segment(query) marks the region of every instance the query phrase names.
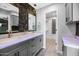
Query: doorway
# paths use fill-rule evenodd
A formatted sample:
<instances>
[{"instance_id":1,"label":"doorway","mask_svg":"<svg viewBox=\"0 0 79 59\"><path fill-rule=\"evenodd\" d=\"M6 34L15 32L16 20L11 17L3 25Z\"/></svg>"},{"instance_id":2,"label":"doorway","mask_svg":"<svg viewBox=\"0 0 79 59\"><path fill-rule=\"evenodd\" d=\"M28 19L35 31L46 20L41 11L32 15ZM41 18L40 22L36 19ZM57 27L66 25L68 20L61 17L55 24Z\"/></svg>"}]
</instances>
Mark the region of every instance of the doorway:
<instances>
[{"instance_id":1,"label":"doorway","mask_svg":"<svg viewBox=\"0 0 79 59\"><path fill-rule=\"evenodd\" d=\"M57 56L56 50L57 42L57 11L56 10L51 12L46 13L46 51L45 55L52 56Z\"/></svg>"}]
</instances>

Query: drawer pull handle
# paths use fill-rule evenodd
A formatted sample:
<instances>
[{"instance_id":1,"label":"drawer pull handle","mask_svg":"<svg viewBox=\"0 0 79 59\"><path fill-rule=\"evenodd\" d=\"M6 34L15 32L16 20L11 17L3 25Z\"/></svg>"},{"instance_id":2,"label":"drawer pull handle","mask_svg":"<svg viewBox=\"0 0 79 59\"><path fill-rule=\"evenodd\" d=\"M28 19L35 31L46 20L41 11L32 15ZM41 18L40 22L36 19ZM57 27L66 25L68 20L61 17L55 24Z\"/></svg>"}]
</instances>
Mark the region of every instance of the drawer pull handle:
<instances>
[{"instance_id":1,"label":"drawer pull handle","mask_svg":"<svg viewBox=\"0 0 79 59\"><path fill-rule=\"evenodd\" d=\"M34 45L31 46L34 47Z\"/></svg>"},{"instance_id":2,"label":"drawer pull handle","mask_svg":"<svg viewBox=\"0 0 79 59\"><path fill-rule=\"evenodd\" d=\"M13 55L18 56L19 56L19 52L18 52Z\"/></svg>"},{"instance_id":3,"label":"drawer pull handle","mask_svg":"<svg viewBox=\"0 0 79 59\"><path fill-rule=\"evenodd\" d=\"M41 38L40 41L41 43Z\"/></svg>"}]
</instances>

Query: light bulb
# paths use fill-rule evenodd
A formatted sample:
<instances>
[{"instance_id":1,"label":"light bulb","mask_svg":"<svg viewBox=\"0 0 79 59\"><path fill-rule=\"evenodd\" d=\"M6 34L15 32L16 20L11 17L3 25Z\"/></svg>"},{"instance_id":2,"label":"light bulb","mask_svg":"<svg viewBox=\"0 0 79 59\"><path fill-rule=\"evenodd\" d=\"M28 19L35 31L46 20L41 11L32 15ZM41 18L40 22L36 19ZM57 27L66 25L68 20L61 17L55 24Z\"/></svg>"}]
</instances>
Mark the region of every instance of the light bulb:
<instances>
[{"instance_id":1,"label":"light bulb","mask_svg":"<svg viewBox=\"0 0 79 59\"><path fill-rule=\"evenodd\" d=\"M0 23L0 28L2 25L2 23Z\"/></svg>"}]
</instances>

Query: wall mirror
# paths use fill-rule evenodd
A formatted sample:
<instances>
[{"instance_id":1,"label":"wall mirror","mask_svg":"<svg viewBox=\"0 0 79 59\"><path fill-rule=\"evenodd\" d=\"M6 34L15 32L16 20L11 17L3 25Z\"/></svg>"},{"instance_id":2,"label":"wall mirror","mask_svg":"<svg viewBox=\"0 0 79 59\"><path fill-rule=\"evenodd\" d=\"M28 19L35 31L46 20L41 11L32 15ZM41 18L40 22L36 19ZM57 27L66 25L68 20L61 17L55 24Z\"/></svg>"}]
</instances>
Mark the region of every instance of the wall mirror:
<instances>
[{"instance_id":1,"label":"wall mirror","mask_svg":"<svg viewBox=\"0 0 79 59\"><path fill-rule=\"evenodd\" d=\"M25 23L27 24L26 26L27 26L27 31L36 31L36 24L37 24L37 21L36 21L36 16L28 12L27 12L28 15L27 16L25 15L27 13L23 12L23 10L21 10L17 7L15 6L10 4L5 4L4 5L2 4L0 5L1 8L0 8L0 14L2 14L2 15L0 15L0 33L8 33L8 32L17 33L17 32L21 32L19 30L20 29L20 26L19 25L21 25L22 28L21 29L24 30L25 27L24 25L25 25ZM28 23L25 22L24 23L22 22L20 23L20 19L23 21L27 17L26 21L28 19L28 21L27 21ZM20 12L22 11L22 13L21 13L21 18L19 17ZM2 5L2 7L1 6ZM24 13L22 14L22 13ZM8 6L8 7L7 6ZM3 8L4 7L4 8ZM5 7L6 7L6 8ZM5 8L5 9L4 9ZM24 14L24 15L23 14ZM6 16L6 17L5 17ZM25 17L24 16L25 16Z\"/></svg>"},{"instance_id":2,"label":"wall mirror","mask_svg":"<svg viewBox=\"0 0 79 59\"><path fill-rule=\"evenodd\" d=\"M4 34L8 33L8 17L5 15L4 14L0 14L0 34Z\"/></svg>"},{"instance_id":3,"label":"wall mirror","mask_svg":"<svg viewBox=\"0 0 79 59\"><path fill-rule=\"evenodd\" d=\"M19 27L18 29L19 19L19 9L16 7L8 3L6 3L2 4L4 3L0 4L0 34L8 34L10 32L15 33L13 32L18 32L18 31Z\"/></svg>"},{"instance_id":4,"label":"wall mirror","mask_svg":"<svg viewBox=\"0 0 79 59\"><path fill-rule=\"evenodd\" d=\"M33 15L29 13L28 16L28 30L31 31L36 31L36 25L37 21L36 20L36 16Z\"/></svg>"}]
</instances>

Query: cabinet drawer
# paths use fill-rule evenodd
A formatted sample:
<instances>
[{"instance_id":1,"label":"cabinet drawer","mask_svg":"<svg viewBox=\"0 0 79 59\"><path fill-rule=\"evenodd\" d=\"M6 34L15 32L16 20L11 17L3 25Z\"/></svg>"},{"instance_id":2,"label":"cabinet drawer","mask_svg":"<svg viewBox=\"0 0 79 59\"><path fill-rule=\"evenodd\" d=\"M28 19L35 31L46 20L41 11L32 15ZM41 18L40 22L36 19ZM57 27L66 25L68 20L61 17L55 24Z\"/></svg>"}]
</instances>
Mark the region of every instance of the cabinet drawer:
<instances>
[{"instance_id":1,"label":"cabinet drawer","mask_svg":"<svg viewBox=\"0 0 79 59\"><path fill-rule=\"evenodd\" d=\"M21 43L20 45L17 45L17 44L15 46L12 46L10 48L7 48L6 52L0 53L0 55L2 55L2 56L19 56L19 55L23 55L21 54L23 50L26 49L27 50L27 44L28 42L23 42L23 43ZM8 49L10 49L8 50ZM9 51L10 50L10 51ZM23 54L24 55L24 54Z\"/></svg>"}]
</instances>

